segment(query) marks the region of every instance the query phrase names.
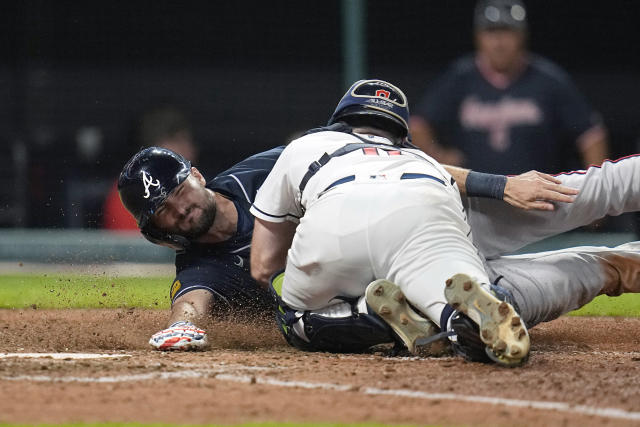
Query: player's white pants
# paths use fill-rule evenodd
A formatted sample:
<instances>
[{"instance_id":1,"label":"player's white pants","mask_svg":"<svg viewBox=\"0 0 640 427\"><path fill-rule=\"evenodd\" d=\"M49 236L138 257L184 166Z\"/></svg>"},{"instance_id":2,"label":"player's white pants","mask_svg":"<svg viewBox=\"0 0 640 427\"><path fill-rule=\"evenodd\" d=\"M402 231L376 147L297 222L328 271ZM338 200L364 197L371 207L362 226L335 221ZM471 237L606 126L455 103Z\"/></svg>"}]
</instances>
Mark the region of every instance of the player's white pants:
<instances>
[{"instance_id":1,"label":"player's white pants","mask_svg":"<svg viewBox=\"0 0 640 427\"><path fill-rule=\"evenodd\" d=\"M473 231L474 241L483 255L489 259L504 254L511 253L529 244L588 224L607 215L615 216L627 212L640 211L640 154L615 161L606 161L599 167L591 167L586 171L579 171L558 176L564 185L578 189L580 192L573 203L556 203L555 211L526 211L512 207L501 201L474 197L464 200L468 210L468 220Z\"/></svg>"},{"instance_id":2,"label":"player's white pants","mask_svg":"<svg viewBox=\"0 0 640 427\"><path fill-rule=\"evenodd\" d=\"M529 326L554 319L589 302L599 294L617 295L624 292L640 292L640 243L634 242L614 248L598 247L580 247L541 253L515 256L499 256L519 249L526 245L590 223L607 215L614 215L640 210L640 156L635 155L615 161L604 162L601 166L558 176L564 185L579 189L580 193L572 204L557 203L555 211L549 212L519 210L499 201L489 199L469 198L466 203L475 243L487 258L487 270L492 281L503 275L498 284L512 291L520 309L520 314Z\"/></svg>"},{"instance_id":3,"label":"player's white pants","mask_svg":"<svg viewBox=\"0 0 640 427\"><path fill-rule=\"evenodd\" d=\"M640 292L640 242L631 242L614 248L602 247L579 247L539 253L502 257L487 261L487 270L492 281L499 279L497 284L511 291L519 308L519 314L529 327L538 323L552 320L568 312L581 307L600 294L616 296L626 292Z\"/></svg>"},{"instance_id":4,"label":"player's white pants","mask_svg":"<svg viewBox=\"0 0 640 427\"><path fill-rule=\"evenodd\" d=\"M282 295L284 302L296 310L313 310L341 302L340 297L361 297L369 283L377 278L387 278L400 286L408 300L438 325L445 302L444 288L445 280L457 273L465 273L483 283L488 283L488 278L477 250L471 242L470 233L456 187L428 179L341 184L324 195L306 211L297 229L288 256Z\"/></svg>"}]
</instances>

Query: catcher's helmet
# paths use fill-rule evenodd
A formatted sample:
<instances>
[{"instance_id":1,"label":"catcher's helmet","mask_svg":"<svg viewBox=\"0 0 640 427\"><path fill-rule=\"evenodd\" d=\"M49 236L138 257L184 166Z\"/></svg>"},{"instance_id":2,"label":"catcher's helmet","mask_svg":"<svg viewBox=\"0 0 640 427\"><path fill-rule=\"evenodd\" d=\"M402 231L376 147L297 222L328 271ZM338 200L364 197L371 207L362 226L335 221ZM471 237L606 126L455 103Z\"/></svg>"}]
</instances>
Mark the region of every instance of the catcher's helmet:
<instances>
[{"instance_id":1,"label":"catcher's helmet","mask_svg":"<svg viewBox=\"0 0 640 427\"><path fill-rule=\"evenodd\" d=\"M524 4L521 0L479 0L475 7L474 18L474 30L482 30L496 28L508 28L523 31L527 29L526 10Z\"/></svg>"},{"instance_id":2,"label":"catcher's helmet","mask_svg":"<svg viewBox=\"0 0 640 427\"><path fill-rule=\"evenodd\" d=\"M409 134L408 120L409 114L408 102L406 96L399 88L385 81L374 79L372 80L359 80L350 87L338 104L328 123L330 125L342 120L349 121L349 119L364 119L381 120L386 125L386 129L390 128L402 138L407 138Z\"/></svg>"},{"instance_id":3,"label":"catcher's helmet","mask_svg":"<svg viewBox=\"0 0 640 427\"><path fill-rule=\"evenodd\" d=\"M191 162L180 155L168 149L157 147L149 147L138 152L125 165L118 179L118 191L123 204L130 213L134 216L143 235L153 243L166 244L177 249L184 249L190 242L185 237L164 232L151 224L149 219L168 197L181 183L185 181L191 172Z\"/></svg>"}]
</instances>

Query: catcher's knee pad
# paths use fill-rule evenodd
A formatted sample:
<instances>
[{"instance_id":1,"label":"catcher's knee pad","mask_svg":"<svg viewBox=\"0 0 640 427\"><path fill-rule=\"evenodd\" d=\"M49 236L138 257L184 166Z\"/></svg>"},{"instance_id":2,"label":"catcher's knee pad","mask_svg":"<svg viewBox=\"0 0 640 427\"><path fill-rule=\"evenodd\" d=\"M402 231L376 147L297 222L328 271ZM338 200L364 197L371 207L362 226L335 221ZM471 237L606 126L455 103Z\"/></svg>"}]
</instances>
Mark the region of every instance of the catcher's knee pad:
<instances>
[{"instance_id":1,"label":"catcher's knee pad","mask_svg":"<svg viewBox=\"0 0 640 427\"><path fill-rule=\"evenodd\" d=\"M342 302L320 310L304 311L299 311L289 308L281 299L282 282L284 278L284 273L279 273L272 279L270 288L276 301L276 320L282 333L289 344L304 351L321 351L343 353L361 352L375 345L394 342L393 334L388 324L374 314L369 314L364 297L357 299Z\"/></svg>"}]
</instances>

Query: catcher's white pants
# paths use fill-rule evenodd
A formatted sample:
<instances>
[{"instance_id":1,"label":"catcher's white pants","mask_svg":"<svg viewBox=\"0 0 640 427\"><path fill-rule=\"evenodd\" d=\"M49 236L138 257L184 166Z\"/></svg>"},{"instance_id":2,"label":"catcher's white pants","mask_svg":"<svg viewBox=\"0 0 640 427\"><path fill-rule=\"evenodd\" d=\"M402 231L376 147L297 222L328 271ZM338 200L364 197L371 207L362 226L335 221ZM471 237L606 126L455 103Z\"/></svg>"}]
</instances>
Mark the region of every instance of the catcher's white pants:
<instances>
[{"instance_id":1,"label":"catcher's white pants","mask_svg":"<svg viewBox=\"0 0 640 427\"><path fill-rule=\"evenodd\" d=\"M355 298L364 295L367 284L378 278L386 278L400 286L407 299L438 325L445 302L444 288L445 280L457 273L465 273L483 283L489 283L482 260L473 244L457 187L428 179L357 182L337 186L324 195L305 212L296 231L288 256L282 295L284 302L296 310L313 310L342 302L341 297Z\"/></svg>"}]
</instances>

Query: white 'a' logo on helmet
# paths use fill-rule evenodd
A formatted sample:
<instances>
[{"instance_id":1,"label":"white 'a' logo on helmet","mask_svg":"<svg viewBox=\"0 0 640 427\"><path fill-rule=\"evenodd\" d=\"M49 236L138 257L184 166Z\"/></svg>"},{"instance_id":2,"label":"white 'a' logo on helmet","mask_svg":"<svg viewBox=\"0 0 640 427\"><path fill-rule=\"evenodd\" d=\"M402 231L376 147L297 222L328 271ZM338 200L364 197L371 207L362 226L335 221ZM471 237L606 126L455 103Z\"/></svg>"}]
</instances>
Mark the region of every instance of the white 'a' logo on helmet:
<instances>
[{"instance_id":1,"label":"white 'a' logo on helmet","mask_svg":"<svg viewBox=\"0 0 640 427\"><path fill-rule=\"evenodd\" d=\"M144 198L146 199L150 197L150 193L149 188L153 186L154 187L160 187L160 183L158 179L154 181L151 175L147 174L146 171L142 171L143 175L142 177L143 179L143 184L145 188L145 193Z\"/></svg>"}]
</instances>

